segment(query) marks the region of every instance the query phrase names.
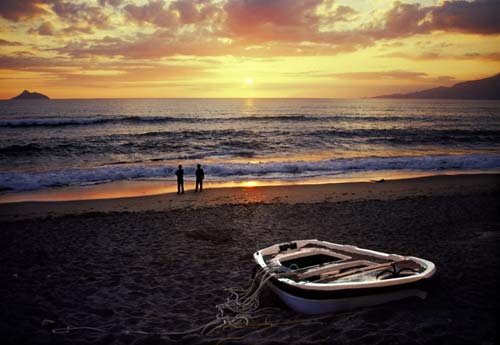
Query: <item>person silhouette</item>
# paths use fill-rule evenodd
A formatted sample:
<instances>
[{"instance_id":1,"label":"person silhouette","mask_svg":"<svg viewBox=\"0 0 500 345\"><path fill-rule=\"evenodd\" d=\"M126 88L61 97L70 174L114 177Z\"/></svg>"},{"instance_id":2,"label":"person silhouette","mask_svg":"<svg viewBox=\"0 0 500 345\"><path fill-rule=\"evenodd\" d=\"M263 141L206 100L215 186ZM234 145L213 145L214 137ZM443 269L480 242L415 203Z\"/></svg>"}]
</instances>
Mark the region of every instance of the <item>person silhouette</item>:
<instances>
[{"instance_id":1,"label":"person silhouette","mask_svg":"<svg viewBox=\"0 0 500 345\"><path fill-rule=\"evenodd\" d=\"M200 164L197 165L196 174L196 185L195 192L198 192L198 186L201 193L203 189L203 180L205 176L204 177L204 172Z\"/></svg>"},{"instance_id":2,"label":"person silhouette","mask_svg":"<svg viewBox=\"0 0 500 345\"><path fill-rule=\"evenodd\" d=\"M183 179L184 175L184 171L181 164L180 166L179 164L178 169L175 173L177 177L177 187L178 191L177 194L180 194L182 189L182 194L184 194L184 181Z\"/></svg>"}]
</instances>

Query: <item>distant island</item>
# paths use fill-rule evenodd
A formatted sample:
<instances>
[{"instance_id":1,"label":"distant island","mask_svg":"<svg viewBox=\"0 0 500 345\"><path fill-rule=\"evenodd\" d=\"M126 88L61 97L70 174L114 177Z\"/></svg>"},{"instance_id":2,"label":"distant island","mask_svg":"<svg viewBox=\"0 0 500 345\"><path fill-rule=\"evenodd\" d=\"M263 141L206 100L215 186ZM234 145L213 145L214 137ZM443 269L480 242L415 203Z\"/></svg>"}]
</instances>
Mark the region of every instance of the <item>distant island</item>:
<instances>
[{"instance_id":1,"label":"distant island","mask_svg":"<svg viewBox=\"0 0 500 345\"><path fill-rule=\"evenodd\" d=\"M500 74L491 77L479 80L469 81L458 83L450 87L438 87L416 92L404 94L393 94L378 96L373 98L385 98L408 99L467 99L490 100L500 99Z\"/></svg>"},{"instance_id":2,"label":"distant island","mask_svg":"<svg viewBox=\"0 0 500 345\"><path fill-rule=\"evenodd\" d=\"M22 93L15 97L11 98L11 100L26 100L45 99L50 99L49 97L40 93L34 92L30 92L26 90L25 89Z\"/></svg>"}]
</instances>

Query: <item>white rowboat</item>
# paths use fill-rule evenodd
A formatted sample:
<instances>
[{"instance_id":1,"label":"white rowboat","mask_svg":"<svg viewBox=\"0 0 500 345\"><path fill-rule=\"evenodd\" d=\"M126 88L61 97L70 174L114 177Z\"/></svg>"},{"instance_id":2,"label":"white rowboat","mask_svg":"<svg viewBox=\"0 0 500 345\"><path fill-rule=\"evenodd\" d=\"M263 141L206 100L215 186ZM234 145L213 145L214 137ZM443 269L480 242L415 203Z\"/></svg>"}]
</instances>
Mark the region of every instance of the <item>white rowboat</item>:
<instances>
[{"instance_id":1,"label":"white rowboat","mask_svg":"<svg viewBox=\"0 0 500 345\"><path fill-rule=\"evenodd\" d=\"M383 253L348 245L335 244L314 239L312 240L301 240L278 244L265 248L254 253L254 259L259 267L271 277L268 281L269 286L289 308L305 314L315 314L348 310L365 306L371 306L413 296L426 298L425 285L436 273L436 267L432 262L417 257Z\"/></svg>"}]
</instances>

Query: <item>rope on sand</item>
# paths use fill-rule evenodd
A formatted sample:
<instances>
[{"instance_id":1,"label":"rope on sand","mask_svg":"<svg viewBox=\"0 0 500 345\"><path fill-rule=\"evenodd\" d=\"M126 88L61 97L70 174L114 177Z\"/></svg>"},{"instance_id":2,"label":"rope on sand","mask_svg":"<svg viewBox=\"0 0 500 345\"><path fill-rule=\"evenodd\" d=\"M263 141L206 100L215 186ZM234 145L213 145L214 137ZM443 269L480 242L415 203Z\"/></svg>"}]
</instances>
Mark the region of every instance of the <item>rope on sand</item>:
<instances>
[{"instance_id":1,"label":"rope on sand","mask_svg":"<svg viewBox=\"0 0 500 345\"><path fill-rule=\"evenodd\" d=\"M266 314L255 314L259 307L259 298L263 288L271 278L286 276L291 271L282 266L275 269L257 270L250 284L247 288L225 288L231 294L224 303L216 305L217 313L215 319L201 326L183 331L166 331L152 332L141 330L125 330L120 333L125 334L158 335L184 335L194 333L198 333L204 335L209 335L221 330L232 329L239 329L251 326L251 321L261 318L266 318L264 324L269 325L267 318L270 316ZM65 326L67 327L51 329L53 334L67 334L73 331L80 330L84 330L108 333L106 330L96 327L80 326ZM266 309L274 309L272 308L265 308L258 311L262 312Z\"/></svg>"},{"instance_id":2,"label":"rope on sand","mask_svg":"<svg viewBox=\"0 0 500 345\"><path fill-rule=\"evenodd\" d=\"M67 326L63 328L58 328L52 329L52 333L55 334L67 334L75 330L88 330L106 333L106 331L102 329L94 327L82 326L77 327L71 326Z\"/></svg>"}]
</instances>

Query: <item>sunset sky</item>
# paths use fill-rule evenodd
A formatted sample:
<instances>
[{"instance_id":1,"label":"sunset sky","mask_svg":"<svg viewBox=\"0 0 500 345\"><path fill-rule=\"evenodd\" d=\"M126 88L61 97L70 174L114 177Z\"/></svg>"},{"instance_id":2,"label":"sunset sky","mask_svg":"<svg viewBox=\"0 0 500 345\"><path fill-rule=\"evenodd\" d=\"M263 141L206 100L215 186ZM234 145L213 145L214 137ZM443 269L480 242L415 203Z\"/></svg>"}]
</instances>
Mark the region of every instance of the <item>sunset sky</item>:
<instances>
[{"instance_id":1,"label":"sunset sky","mask_svg":"<svg viewBox=\"0 0 500 345\"><path fill-rule=\"evenodd\" d=\"M0 99L16 96L24 89L41 92L53 98L200 97L313 97L346 98L366 97L389 93L411 91L491 76L500 72L500 0L459 1L311 0L298 1L286 0L148 0L142 1L120 0L0 0Z\"/></svg>"}]
</instances>

